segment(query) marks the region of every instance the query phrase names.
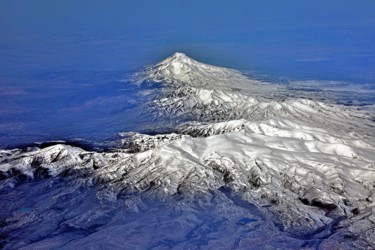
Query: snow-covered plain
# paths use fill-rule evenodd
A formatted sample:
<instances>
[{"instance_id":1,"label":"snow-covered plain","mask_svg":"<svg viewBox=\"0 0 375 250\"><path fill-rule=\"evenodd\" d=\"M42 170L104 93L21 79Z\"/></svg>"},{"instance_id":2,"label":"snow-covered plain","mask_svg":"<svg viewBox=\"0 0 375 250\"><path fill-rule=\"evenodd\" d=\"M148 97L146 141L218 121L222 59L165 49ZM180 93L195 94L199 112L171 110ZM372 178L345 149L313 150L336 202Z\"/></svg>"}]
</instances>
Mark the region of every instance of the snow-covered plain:
<instances>
[{"instance_id":1,"label":"snow-covered plain","mask_svg":"<svg viewBox=\"0 0 375 250\"><path fill-rule=\"evenodd\" d=\"M168 202L170 197L179 196L182 200L174 205L182 207L199 199L207 200L220 198L218 204L229 210L238 202L247 206L253 218L239 222L248 225L247 230L282 238L282 247L334 249L375 248L375 127L373 109L319 102L313 99L293 97L284 86L252 80L235 70L200 63L182 53L176 53L170 57L135 74L133 79L134 83L156 82L164 85L160 98L147 105L151 116L173 118L175 125L175 133L155 135L145 135L137 133L122 133L121 147L105 152L91 152L78 147L60 144L42 148L35 147L0 151L0 175L3 180L3 188L16 186L19 181L24 178L73 176L85 180L81 185L90 186L94 185L110 191L114 198L122 193L141 193ZM245 248L267 246L267 240L258 235L265 245L255 245L256 239L243 237L234 247ZM67 247L78 246L79 241L72 241ZM208 242L208 247L215 247L216 241ZM225 249L234 245L220 245ZM16 247L10 243L5 248ZM269 247L277 247L273 242Z\"/></svg>"}]
</instances>

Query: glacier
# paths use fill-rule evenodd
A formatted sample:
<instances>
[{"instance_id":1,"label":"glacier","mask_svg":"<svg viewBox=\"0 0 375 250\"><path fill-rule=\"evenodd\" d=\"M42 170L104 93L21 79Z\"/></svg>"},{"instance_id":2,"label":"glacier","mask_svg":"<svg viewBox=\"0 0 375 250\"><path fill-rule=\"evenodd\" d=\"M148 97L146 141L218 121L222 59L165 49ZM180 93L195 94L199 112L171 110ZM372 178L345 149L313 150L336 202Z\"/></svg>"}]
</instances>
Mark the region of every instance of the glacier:
<instances>
[{"instance_id":1,"label":"glacier","mask_svg":"<svg viewBox=\"0 0 375 250\"><path fill-rule=\"evenodd\" d=\"M251 212L251 218L243 218L237 223L247 225L248 232L254 232L253 237L244 237L234 245L221 245L222 248L261 248L265 246L288 248L348 249L357 248L370 249L375 247L375 128L373 107L346 106L331 102L322 102L310 94L295 96L285 86L252 79L236 70L201 63L182 53L176 53L159 63L146 67L132 76L133 84L156 83L163 85L160 96L146 105L150 116L169 119L173 124L174 129L171 133L151 135L132 132L121 132L119 146L103 152L89 151L79 147L61 143L44 147L17 148L9 150L0 150L0 189L15 188L23 181L41 178L67 178L81 181L77 185L87 187L100 187L97 195L103 193L115 199L123 194L137 194L168 203L185 212L198 200L204 201L211 200L224 211L232 211L236 205ZM79 247L80 239L64 245L68 248ZM4 249L26 246L9 242ZM85 243L94 237L103 237L99 231L88 237ZM207 243L206 248L218 246L217 240ZM267 235L277 238L284 243L271 242ZM179 201L171 201L171 197L179 197Z\"/></svg>"}]
</instances>

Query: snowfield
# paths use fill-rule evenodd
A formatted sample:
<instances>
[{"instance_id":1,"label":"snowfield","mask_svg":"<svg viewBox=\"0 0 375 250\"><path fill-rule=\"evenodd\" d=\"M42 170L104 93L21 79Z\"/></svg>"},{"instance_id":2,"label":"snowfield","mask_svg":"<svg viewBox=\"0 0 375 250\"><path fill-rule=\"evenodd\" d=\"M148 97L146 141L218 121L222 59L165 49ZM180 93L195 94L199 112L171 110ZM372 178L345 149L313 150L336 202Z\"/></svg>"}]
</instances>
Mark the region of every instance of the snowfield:
<instances>
[{"instance_id":1,"label":"snowfield","mask_svg":"<svg viewBox=\"0 0 375 250\"><path fill-rule=\"evenodd\" d=\"M157 64L146 68L134 76L134 82L157 82L164 85L163 94L149 105L151 115L158 117L172 117L177 122L174 134L146 135L135 133L123 133L122 147L108 152L92 152L68 145L58 144L49 147L6 150L0 151L0 175L10 187L16 185L21 174L31 179L37 176L49 177L60 176L85 176L86 185L101 185L115 192L146 192L157 197L180 195L187 201L200 197L212 197L214 193L224 193L255 206L259 211L264 222L262 227L267 231L320 240L319 249L375 248L375 124L370 109L345 106L299 98L288 97L277 94L281 87L249 79L238 71L209 65L198 62L181 53L177 53Z\"/></svg>"}]
</instances>

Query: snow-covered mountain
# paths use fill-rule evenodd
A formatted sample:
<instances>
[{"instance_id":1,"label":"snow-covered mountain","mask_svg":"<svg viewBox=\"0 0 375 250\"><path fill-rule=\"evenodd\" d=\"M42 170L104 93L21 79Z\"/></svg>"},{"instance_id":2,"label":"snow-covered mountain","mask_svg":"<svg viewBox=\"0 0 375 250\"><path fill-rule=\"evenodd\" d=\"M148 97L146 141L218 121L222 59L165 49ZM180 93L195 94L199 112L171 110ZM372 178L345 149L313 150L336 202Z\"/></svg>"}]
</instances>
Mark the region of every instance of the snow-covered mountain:
<instances>
[{"instance_id":1,"label":"snow-covered mountain","mask_svg":"<svg viewBox=\"0 0 375 250\"><path fill-rule=\"evenodd\" d=\"M237 70L214 66L199 62L189 57L183 53L178 52L173 54L173 55L158 63L145 68L145 69L134 75L134 80L138 82L147 81L159 82L176 85L204 88L237 88L248 89L252 86L261 84L259 81L251 80L238 71Z\"/></svg>"},{"instance_id":2,"label":"snow-covered mountain","mask_svg":"<svg viewBox=\"0 0 375 250\"><path fill-rule=\"evenodd\" d=\"M86 176L87 182L111 188L112 192L130 191L146 192L159 196L183 195L187 200L199 196L209 197L228 188L244 201L256 206L266 218L260 230L274 234L284 234L296 241L303 239L311 241L318 240L321 248L349 248L361 246L365 248L375 247L374 229L375 219L375 125L368 110L325 103L298 98L276 98L269 100L277 89L270 84L250 80L237 71L200 63L181 53L177 53L159 63L149 67L134 76L137 81L149 81L166 83L166 89L162 96L152 103L152 114L190 121L177 126L175 133L163 135L145 135L125 132L122 147L113 152L89 152L77 147L58 145L42 148L4 150L0 152L0 174L12 183L17 180L13 176L22 174L30 178L42 174L46 176Z\"/></svg>"}]
</instances>

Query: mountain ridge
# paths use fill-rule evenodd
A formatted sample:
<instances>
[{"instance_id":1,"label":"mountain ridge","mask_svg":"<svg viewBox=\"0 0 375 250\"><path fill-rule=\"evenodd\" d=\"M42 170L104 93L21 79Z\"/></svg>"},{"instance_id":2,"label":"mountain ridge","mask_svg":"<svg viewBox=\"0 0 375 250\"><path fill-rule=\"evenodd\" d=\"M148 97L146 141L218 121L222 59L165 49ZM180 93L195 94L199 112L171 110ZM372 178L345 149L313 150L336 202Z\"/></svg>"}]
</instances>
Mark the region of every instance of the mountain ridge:
<instances>
[{"instance_id":1,"label":"mountain ridge","mask_svg":"<svg viewBox=\"0 0 375 250\"><path fill-rule=\"evenodd\" d=\"M86 184L102 187L116 197L121 193L143 193L160 197L178 196L187 200L195 200L198 196L210 199L217 194L224 194L223 190L229 190L246 204L256 206L266 219L258 229L266 236L270 231L273 235L299 240L303 237L305 243L325 247L333 244L351 250L355 244L363 244L369 249L375 248L375 240L368 231L373 230L375 190L375 162L374 127L373 122L365 110L289 96L279 99L275 97L276 89L270 84L253 81L237 71L201 63L182 53L176 53L160 62L147 67L134 76L141 82L147 81L164 84L161 95L150 103L151 115L175 119L177 126L174 134L148 135L133 133L123 133L120 148L105 152L93 152L68 145L59 144L43 148L36 147L25 152L20 149L0 151L0 177L16 185L19 180L43 177L55 177L84 178ZM220 202L225 208L234 201L225 194L226 203ZM261 100L260 95L266 96L268 100ZM181 121L189 121L182 124L177 124Z\"/></svg>"}]
</instances>

